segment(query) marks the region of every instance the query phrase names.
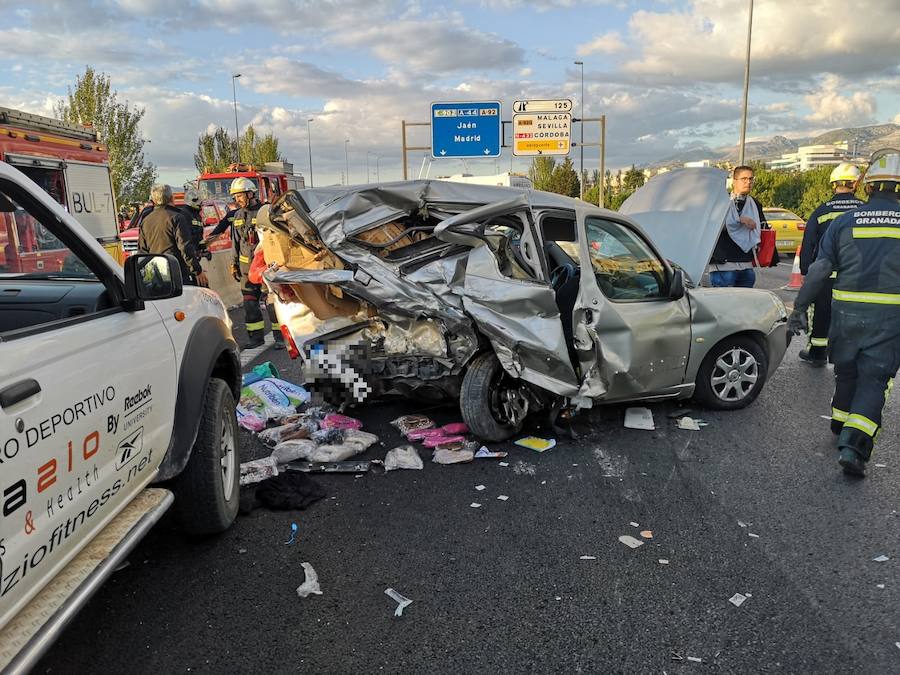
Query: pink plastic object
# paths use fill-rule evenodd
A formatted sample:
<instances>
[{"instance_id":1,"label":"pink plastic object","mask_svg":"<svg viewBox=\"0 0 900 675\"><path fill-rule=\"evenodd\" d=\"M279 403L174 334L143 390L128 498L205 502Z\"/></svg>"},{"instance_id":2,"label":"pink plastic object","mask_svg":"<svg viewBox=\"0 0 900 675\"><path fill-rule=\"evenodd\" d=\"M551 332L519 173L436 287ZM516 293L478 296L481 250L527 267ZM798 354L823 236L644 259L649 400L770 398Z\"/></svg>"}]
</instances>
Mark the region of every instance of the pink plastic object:
<instances>
[{"instance_id":1,"label":"pink plastic object","mask_svg":"<svg viewBox=\"0 0 900 675\"><path fill-rule=\"evenodd\" d=\"M446 435L454 435L465 434L469 433L469 429L467 425L463 422L457 422L455 423L449 423L445 425L440 428Z\"/></svg>"},{"instance_id":2,"label":"pink plastic object","mask_svg":"<svg viewBox=\"0 0 900 675\"><path fill-rule=\"evenodd\" d=\"M441 445L452 443L460 443L465 441L464 437L460 436L448 436L444 435L442 436L435 436L423 439L423 445L428 448L435 448Z\"/></svg>"},{"instance_id":3,"label":"pink plastic object","mask_svg":"<svg viewBox=\"0 0 900 675\"><path fill-rule=\"evenodd\" d=\"M352 429L357 430L362 428L362 422L354 418L334 413L326 414L319 426L323 429L330 429L334 428L341 429Z\"/></svg>"},{"instance_id":4,"label":"pink plastic object","mask_svg":"<svg viewBox=\"0 0 900 675\"><path fill-rule=\"evenodd\" d=\"M415 429L410 431L406 436L408 440L417 441L432 437L436 437L438 436L443 437L447 435L442 429L435 429Z\"/></svg>"}]
</instances>

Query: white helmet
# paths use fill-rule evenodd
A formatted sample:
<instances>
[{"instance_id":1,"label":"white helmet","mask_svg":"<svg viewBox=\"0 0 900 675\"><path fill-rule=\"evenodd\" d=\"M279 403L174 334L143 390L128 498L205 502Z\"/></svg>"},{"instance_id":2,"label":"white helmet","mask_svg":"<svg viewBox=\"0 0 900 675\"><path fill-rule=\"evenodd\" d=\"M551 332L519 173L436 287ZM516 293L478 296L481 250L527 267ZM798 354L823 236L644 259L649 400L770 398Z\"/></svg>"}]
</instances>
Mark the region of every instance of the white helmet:
<instances>
[{"instance_id":1,"label":"white helmet","mask_svg":"<svg viewBox=\"0 0 900 675\"><path fill-rule=\"evenodd\" d=\"M186 205L199 209L202 203L202 197L196 188L191 185L186 185L184 189L184 201Z\"/></svg>"},{"instance_id":2,"label":"white helmet","mask_svg":"<svg viewBox=\"0 0 900 675\"><path fill-rule=\"evenodd\" d=\"M830 175L829 183L846 182L854 183L861 177L861 171L855 164L848 162L842 162L833 169Z\"/></svg>"},{"instance_id":3,"label":"white helmet","mask_svg":"<svg viewBox=\"0 0 900 675\"><path fill-rule=\"evenodd\" d=\"M870 184L887 182L900 183L900 151L892 148L888 148L874 152L864 179L865 184Z\"/></svg>"},{"instance_id":4,"label":"white helmet","mask_svg":"<svg viewBox=\"0 0 900 675\"><path fill-rule=\"evenodd\" d=\"M231 195L246 192L256 193L257 188L253 181L245 177L239 177L234 179L230 186L229 193Z\"/></svg>"}]
</instances>

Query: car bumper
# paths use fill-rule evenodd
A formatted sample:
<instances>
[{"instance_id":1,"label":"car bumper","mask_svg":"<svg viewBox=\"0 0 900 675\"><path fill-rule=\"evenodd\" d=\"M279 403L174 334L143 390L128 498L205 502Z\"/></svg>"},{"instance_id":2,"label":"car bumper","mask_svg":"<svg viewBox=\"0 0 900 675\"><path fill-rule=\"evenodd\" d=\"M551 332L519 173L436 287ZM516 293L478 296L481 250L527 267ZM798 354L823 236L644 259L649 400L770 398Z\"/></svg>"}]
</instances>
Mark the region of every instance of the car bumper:
<instances>
[{"instance_id":1,"label":"car bumper","mask_svg":"<svg viewBox=\"0 0 900 675\"><path fill-rule=\"evenodd\" d=\"M780 365L786 352L791 336L787 330L787 322L783 321L776 324L766 337L766 341L768 357L768 376L771 376Z\"/></svg>"}]
</instances>

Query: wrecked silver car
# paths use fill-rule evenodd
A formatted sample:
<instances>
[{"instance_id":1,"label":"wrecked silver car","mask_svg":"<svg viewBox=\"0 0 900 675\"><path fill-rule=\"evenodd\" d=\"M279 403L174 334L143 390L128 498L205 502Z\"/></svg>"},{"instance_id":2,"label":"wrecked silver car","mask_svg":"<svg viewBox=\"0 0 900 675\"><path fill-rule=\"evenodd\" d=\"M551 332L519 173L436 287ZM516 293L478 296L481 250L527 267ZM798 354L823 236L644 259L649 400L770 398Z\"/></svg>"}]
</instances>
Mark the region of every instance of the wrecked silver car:
<instances>
[{"instance_id":1,"label":"wrecked silver car","mask_svg":"<svg viewBox=\"0 0 900 675\"><path fill-rule=\"evenodd\" d=\"M772 292L749 289L696 288L723 224L728 203L724 173L714 169L686 169L665 174L643 186L617 213L548 192L426 180L290 192L257 216L267 268L263 278L278 298L276 311L293 338L292 353L303 358L308 381L334 381L356 401L390 391L422 398L437 395L458 398L463 418L474 434L486 440L503 441L519 431L527 415L542 409L552 414L565 406L584 408L599 402L692 397L712 408L735 409L752 403L781 361L787 346L785 306Z\"/></svg>"}]
</instances>

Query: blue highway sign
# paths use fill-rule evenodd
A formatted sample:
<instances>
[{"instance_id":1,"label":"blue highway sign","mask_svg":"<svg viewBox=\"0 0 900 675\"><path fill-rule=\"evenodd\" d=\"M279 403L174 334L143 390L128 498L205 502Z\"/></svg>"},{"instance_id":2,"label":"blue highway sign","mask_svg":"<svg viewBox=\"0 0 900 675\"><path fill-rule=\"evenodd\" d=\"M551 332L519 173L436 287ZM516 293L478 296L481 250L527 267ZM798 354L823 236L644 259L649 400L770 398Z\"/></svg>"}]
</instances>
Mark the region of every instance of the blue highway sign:
<instances>
[{"instance_id":1,"label":"blue highway sign","mask_svg":"<svg viewBox=\"0 0 900 675\"><path fill-rule=\"evenodd\" d=\"M501 105L498 100L488 102L436 102L431 104L432 156L436 158L457 158L498 157L501 153Z\"/></svg>"}]
</instances>

